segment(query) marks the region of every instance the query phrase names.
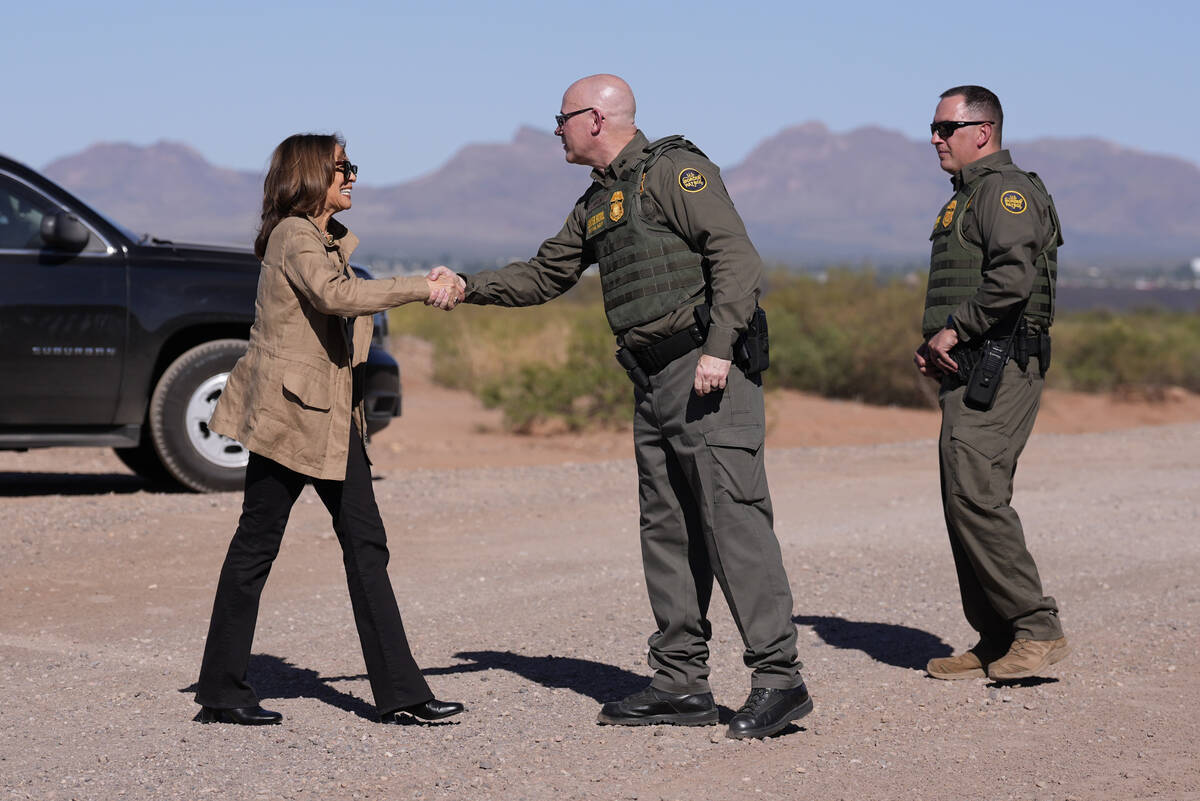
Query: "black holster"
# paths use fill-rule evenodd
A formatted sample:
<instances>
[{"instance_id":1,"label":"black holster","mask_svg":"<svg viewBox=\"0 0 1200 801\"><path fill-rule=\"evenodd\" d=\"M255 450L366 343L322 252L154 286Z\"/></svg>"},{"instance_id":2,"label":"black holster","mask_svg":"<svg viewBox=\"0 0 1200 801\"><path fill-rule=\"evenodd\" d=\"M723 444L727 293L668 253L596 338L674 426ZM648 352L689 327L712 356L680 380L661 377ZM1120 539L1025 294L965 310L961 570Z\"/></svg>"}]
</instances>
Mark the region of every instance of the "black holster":
<instances>
[{"instance_id":1,"label":"black holster","mask_svg":"<svg viewBox=\"0 0 1200 801\"><path fill-rule=\"evenodd\" d=\"M752 377L761 373L769 367L769 339L766 312L756 304L746 329L735 341L733 347L733 361L745 375ZM697 324L706 334L711 321L711 312L708 305L699 305L694 310Z\"/></svg>"},{"instance_id":2,"label":"black holster","mask_svg":"<svg viewBox=\"0 0 1200 801\"><path fill-rule=\"evenodd\" d=\"M644 392L650 391L651 386L648 374L639 362L633 351L622 346L615 352L616 359L622 368L626 371L627 375L636 387Z\"/></svg>"}]
</instances>

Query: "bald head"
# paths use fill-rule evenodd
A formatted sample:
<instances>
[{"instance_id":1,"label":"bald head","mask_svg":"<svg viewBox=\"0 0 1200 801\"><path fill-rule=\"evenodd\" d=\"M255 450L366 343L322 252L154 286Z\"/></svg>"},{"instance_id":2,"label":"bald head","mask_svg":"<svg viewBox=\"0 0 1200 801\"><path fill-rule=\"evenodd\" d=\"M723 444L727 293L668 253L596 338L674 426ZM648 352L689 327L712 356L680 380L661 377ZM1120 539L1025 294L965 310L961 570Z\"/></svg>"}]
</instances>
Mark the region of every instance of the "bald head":
<instances>
[{"instance_id":1,"label":"bald head","mask_svg":"<svg viewBox=\"0 0 1200 801\"><path fill-rule=\"evenodd\" d=\"M603 169L611 163L637 132L635 120L636 106L632 90L626 82L618 76L609 74L598 74L579 79L571 84L563 95L561 111L564 115L583 109L590 109L591 113L570 119L555 131L563 140L567 161Z\"/></svg>"},{"instance_id":2,"label":"bald head","mask_svg":"<svg viewBox=\"0 0 1200 801\"><path fill-rule=\"evenodd\" d=\"M618 76L609 74L598 74L576 80L564 93L564 105L568 100L579 107L593 107L601 111L606 120L613 125L626 127L632 132L635 128L635 116L636 106L632 90L628 84Z\"/></svg>"}]
</instances>

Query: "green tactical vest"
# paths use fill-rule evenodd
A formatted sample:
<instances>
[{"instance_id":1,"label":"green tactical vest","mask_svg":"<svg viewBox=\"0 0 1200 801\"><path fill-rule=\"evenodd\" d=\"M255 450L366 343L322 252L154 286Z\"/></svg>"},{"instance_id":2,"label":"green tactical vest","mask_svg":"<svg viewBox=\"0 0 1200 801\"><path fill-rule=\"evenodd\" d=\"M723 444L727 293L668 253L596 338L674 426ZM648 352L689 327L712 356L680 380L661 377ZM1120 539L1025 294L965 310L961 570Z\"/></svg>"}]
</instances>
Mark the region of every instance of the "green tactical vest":
<instances>
[{"instance_id":1,"label":"green tactical vest","mask_svg":"<svg viewBox=\"0 0 1200 801\"><path fill-rule=\"evenodd\" d=\"M984 262L983 249L965 240L962 231L962 221L983 176L989 173L1008 170L1021 171L1013 165L1002 165L982 173L971 185L963 186L941 210L930 238L932 243L931 265L922 324L925 339L945 327L947 319L961 302L974 296L982 282ZM1057 271L1057 247L1062 243L1061 228L1053 201L1040 178L1035 173L1025 173L1047 202L1054 228L1052 236L1035 261L1036 273L1030 297L1024 311L1024 317L1030 324L1045 330L1053 323Z\"/></svg>"},{"instance_id":2,"label":"green tactical vest","mask_svg":"<svg viewBox=\"0 0 1200 801\"><path fill-rule=\"evenodd\" d=\"M641 196L646 172L662 153L674 148L685 148L704 155L681 136L670 136L647 145L644 157L621 175L613 186L595 193L587 205L585 237L599 265L605 311L610 326L615 334L652 321L680 308L704 289L705 281L701 255L692 251L685 240L668 227L650 222L641 214Z\"/></svg>"}]
</instances>

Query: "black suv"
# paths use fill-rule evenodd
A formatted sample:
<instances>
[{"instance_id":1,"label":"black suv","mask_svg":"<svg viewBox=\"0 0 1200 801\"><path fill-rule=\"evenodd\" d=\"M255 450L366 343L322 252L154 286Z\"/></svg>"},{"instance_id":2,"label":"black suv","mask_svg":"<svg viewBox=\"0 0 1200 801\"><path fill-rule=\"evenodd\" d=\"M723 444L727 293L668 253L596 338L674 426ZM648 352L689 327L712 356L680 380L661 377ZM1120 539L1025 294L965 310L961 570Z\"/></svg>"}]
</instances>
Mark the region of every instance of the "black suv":
<instances>
[{"instance_id":1,"label":"black suv","mask_svg":"<svg viewBox=\"0 0 1200 801\"><path fill-rule=\"evenodd\" d=\"M6 378L0 397L0 451L56 446L111 446L127 467L152 480L172 479L198 491L240 489L248 454L238 442L209 432L207 424L231 367L245 351L253 318L259 263L249 250L180 244L137 235L106 218L39 173L0 155L0 374ZM375 335L366 368L366 402L369 434L380 430L400 411L399 366L386 350L386 315L375 315Z\"/></svg>"}]
</instances>

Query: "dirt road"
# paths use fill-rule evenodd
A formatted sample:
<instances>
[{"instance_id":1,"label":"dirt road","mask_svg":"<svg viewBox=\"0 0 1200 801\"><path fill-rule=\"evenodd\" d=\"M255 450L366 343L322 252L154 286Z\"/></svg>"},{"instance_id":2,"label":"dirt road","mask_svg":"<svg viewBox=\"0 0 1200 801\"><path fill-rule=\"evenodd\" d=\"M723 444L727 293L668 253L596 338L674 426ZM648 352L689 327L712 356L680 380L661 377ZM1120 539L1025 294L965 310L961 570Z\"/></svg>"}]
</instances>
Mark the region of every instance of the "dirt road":
<instances>
[{"instance_id":1,"label":"dirt road","mask_svg":"<svg viewBox=\"0 0 1200 801\"><path fill-rule=\"evenodd\" d=\"M804 672L817 707L811 716L767 742L725 740L723 727L626 729L594 725L599 703L640 687L649 676L643 656L651 622L639 560L634 473L625 436L529 441L470 431L440 447L435 437L467 399L423 396L420 375L407 375L407 415L373 443L379 501L393 542L391 571L415 652L438 696L465 701L470 711L444 726L385 727L375 723L337 550L324 510L309 489L298 504L263 602L251 675L267 706L286 715L280 727L248 728L193 724L192 692L217 572L238 511L241 496L151 492L103 450L66 450L0 455L0 796L15 799L492 799L962 799L1200 799L1195 710L1198 700L1200 422L1067 435L1036 430L1018 473L1017 503L1049 593L1058 598L1075 653L1048 678L1011 685L933 681L919 669L927 659L969 645L938 505L933 414L882 410L921 441L789 448L776 427L768 463L779 535L793 587ZM713 611L713 686L725 721L749 690L739 639L718 592ZM839 419L860 418L872 415L846 405Z\"/></svg>"}]
</instances>

